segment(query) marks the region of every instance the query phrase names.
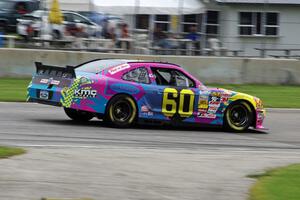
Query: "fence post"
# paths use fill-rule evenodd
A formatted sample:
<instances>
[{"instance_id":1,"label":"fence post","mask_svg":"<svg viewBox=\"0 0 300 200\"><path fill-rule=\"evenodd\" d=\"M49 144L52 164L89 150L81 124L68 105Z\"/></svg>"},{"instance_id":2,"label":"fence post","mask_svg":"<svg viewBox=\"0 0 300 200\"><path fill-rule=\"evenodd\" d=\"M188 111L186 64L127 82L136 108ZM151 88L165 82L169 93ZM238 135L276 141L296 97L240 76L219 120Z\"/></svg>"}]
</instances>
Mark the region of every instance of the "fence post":
<instances>
[{"instance_id":1,"label":"fence post","mask_svg":"<svg viewBox=\"0 0 300 200\"><path fill-rule=\"evenodd\" d=\"M0 48L4 47L3 46L3 34L4 33L0 32Z\"/></svg>"}]
</instances>

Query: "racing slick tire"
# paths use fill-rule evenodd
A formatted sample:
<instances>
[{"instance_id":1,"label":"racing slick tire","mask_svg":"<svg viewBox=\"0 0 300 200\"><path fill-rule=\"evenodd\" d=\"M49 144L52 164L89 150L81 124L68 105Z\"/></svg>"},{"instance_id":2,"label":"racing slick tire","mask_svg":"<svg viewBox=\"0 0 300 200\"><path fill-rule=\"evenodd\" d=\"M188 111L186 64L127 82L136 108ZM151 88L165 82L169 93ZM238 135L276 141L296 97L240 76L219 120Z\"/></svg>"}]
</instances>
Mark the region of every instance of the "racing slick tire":
<instances>
[{"instance_id":1,"label":"racing slick tire","mask_svg":"<svg viewBox=\"0 0 300 200\"><path fill-rule=\"evenodd\" d=\"M135 102L130 96L126 95L116 95L109 103L107 109L105 120L109 125L120 128L126 128L132 126L135 122L137 118L137 107Z\"/></svg>"},{"instance_id":2,"label":"racing slick tire","mask_svg":"<svg viewBox=\"0 0 300 200\"><path fill-rule=\"evenodd\" d=\"M75 121L82 122L86 122L92 119L94 116L93 114L88 112L82 111L77 110L69 108L64 108L64 110L67 116L73 120Z\"/></svg>"},{"instance_id":3,"label":"racing slick tire","mask_svg":"<svg viewBox=\"0 0 300 200\"><path fill-rule=\"evenodd\" d=\"M231 104L229 106L225 112L224 119L224 128L229 131L240 132L242 132L248 129L251 124L253 124L254 114L252 110L250 105L247 102L243 101L239 101Z\"/></svg>"}]
</instances>

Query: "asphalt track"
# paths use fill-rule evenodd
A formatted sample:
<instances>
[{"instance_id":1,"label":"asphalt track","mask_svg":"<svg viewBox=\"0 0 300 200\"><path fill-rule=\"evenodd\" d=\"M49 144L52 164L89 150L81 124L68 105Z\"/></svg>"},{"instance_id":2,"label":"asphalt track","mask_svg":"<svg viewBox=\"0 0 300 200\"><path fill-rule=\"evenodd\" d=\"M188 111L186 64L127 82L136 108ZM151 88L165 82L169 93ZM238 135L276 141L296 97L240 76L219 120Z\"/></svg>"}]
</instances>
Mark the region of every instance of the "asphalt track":
<instances>
[{"instance_id":1,"label":"asphalt track","mask_svg":"<svg viewBox=\"0 0 300 200\"><path fill-rule=\"evenodd\" d=\"M0 161L0 200L27 200L40 199L44 197L67 198L88 198L113 200L117 199L178 200L188 199L233 200L247 200L248 190L254 180L245 177L249 174L260 172L266 168L300 162L300 110L284 109L268 109L265 125L270 130L262 132L252 130L241 134L224 132L220 129L212 128L177 128L158 126L138 126L128 129L120 129L105 127L101 121L95 120L87 123L77 124L68 119L61 108L27 103L0 103L0 145L22 146L28 150L27 154Z\"/></svg>"},{"instance_id":2,"label":"asphalt track","mask_svg":"<svg viewBox=\"0 0 300 200\"><path fill-rule=\"evenodd\" d=\"M268 110L265 125L269 130L262 132L251 130L245 133L239 134L223 132L222 129L212 128L177 128L157 126L139 126L129 129L121 129L105 127L101 121L97 120L82 124L75 123L67 118L62 108L26 103L0 103L0 144L5 145L36 146L89 146L96 147L103 144L108 145L146 147L179 148L225 147L273 148L300 149L300 110L278 109L274 109Z\"/></svg>"}]
</instances>

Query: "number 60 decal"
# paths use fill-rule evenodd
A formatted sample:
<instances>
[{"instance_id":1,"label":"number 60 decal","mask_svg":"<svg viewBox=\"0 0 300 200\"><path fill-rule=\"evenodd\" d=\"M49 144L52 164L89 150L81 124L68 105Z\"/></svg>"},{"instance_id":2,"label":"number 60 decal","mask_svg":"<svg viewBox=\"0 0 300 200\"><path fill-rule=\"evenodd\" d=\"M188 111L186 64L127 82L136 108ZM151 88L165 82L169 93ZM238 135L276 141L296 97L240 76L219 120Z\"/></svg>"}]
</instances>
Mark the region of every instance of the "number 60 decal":
<instances>
[{"instance_id":1,"label":"number 60 decal","mask_svg":"<svg viewBox=\"0 0 300 200\"><path fill-rule=\"evenodd\" d=\"M193 91L188 89L182 89L179 94L177 90L173 88L165 88L163 93L162 112L165 116L169 117L173 117L177 112L181 117L189 117L193 114L194 102L195 97Z\"/></svg>"}]
</instances>

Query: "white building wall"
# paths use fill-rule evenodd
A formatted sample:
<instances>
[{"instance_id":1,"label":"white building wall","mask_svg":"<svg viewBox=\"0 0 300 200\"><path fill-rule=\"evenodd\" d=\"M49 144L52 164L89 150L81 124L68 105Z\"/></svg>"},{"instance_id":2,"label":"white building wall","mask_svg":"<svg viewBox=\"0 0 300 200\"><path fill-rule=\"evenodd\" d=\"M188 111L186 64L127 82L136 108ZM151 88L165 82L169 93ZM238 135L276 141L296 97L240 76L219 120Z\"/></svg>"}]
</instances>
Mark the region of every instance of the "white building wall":
<instances>
[{"instance_id":1,"label":"white building wall","mask_svg":"<svg viewBox=\"0 0 300 200\"><path fill-rule=\"evenodd\" d=\"M240 49L245 51L244 55L251 56L260 56L259 52L253 48L300 48L300 6L282 5L269 5L265 6L256 4L257 5L248 5L244 4L236 5L228 4L224 5L215 7L221 11L220 24L220 39L227 48L234 50ZM239 31L238 27L239 21L239 11L260 12L276 12L280 13L279 22L280 27L279 30L279 37L267 36L239 36ZM269 52L266 54L276 55L281 54L282 56L284 52ZM300 55L300 50L299 52L292 53L296 55Z\"/></svg>"}]
</instances>

